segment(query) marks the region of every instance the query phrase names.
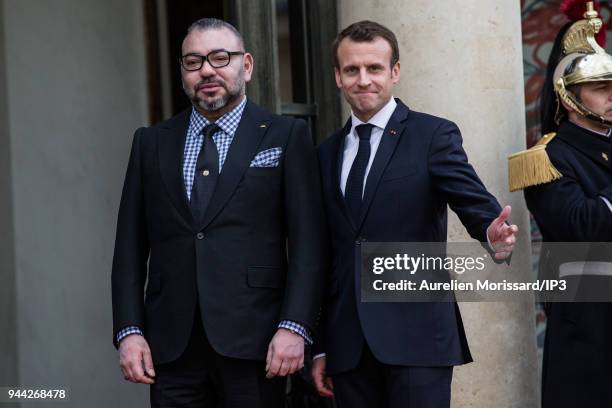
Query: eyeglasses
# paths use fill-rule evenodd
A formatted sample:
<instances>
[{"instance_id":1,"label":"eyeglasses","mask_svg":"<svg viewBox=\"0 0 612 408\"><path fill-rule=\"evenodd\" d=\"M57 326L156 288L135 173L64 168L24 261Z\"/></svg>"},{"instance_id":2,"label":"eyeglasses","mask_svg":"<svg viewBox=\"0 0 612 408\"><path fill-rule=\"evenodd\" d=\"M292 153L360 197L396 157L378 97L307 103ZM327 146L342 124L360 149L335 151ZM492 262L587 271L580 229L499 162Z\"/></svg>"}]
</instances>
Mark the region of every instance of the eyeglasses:
<instances>
[{"instance_id":1,"label":"eyeglasses","mask_svg":"<svg viewBox=\"0 0 612 408\"><path fill-rule=\"evenodd\" d=\"M216 68L221 68L226 66L230 63L232 55L244 55L246 52L236 51L231 52L223 50L219 50L215 51L212 51L205 56L197 54L188 54L181 57L180 60L181 66L188 71L196 71L201 69L205 61L208 61L211 67Z\"/></svg>"}]
</instances>

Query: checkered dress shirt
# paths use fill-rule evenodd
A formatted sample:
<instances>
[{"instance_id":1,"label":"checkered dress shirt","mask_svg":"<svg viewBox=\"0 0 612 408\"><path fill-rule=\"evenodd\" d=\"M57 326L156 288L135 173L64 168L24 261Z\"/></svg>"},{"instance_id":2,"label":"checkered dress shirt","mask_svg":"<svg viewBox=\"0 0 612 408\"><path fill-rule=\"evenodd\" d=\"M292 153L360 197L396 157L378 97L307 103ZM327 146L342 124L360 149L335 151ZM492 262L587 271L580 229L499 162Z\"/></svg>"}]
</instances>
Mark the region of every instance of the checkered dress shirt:
<instances>
[{"instance_id":1,"label":"checkered dress shirt","mask_svg":"<svg viewBox=\"0 0 612 408\"><path fill-rule=\"evenodd\" d=\"M183 169L183 178L188 200L190 200L197 159L203 143L202 129L212 123L193 108L187 132L184 152ZM220 127L212 136L218 151L219 157L219 173L221 173L227 154L241 119L247 101L246 96L240 104L231 111L223 115L215 123ZM312 339L306 328L298 323L288 320L282 320L278 327L287 329L302 336L307 344L312 344ZM119 331L116 337L118 343L124 338L131 334L136 334L143 335L143 331L138 326L128 326ZM264 162L267 157L262 159Z\"/></svg>"},{"instance_id":2,"label":"checkered dress shirt","mask_svg":"<svg viewBox=\"0 0 612 408\"><path fill-rule=\"evenodd\" d=\"M197 159L203 143L203 137L202 130L212 123L193 108L187 133L184 151L183 170L183 178L188 199L190 200L194 177ZM218 151L219 157L219 174L221 173L227 154L235 133L237 129L245 107L247 98L245 97L240 104L231 111L220 117L215 123L220 128L212 136Z\"/></svg>"}]
</instances>

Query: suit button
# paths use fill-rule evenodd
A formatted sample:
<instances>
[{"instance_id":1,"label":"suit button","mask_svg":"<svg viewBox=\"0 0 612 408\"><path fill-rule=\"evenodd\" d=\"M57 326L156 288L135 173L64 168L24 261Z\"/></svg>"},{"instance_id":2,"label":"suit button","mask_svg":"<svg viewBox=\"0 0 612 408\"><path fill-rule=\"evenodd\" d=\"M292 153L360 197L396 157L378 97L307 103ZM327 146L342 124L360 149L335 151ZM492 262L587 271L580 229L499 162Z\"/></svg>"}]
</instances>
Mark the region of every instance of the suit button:
<instances>
[{"instance_id":1,"label":"suit button","mask_svg":"<svg viewBox=\"0 0 612 408\"><path fill-rule=\"evenodd\" d=\"M198 232L200 233L197 233L196 237L198 240L202 240L204 238L204 234L202 232Z\"/></svg>"}]
</instances>

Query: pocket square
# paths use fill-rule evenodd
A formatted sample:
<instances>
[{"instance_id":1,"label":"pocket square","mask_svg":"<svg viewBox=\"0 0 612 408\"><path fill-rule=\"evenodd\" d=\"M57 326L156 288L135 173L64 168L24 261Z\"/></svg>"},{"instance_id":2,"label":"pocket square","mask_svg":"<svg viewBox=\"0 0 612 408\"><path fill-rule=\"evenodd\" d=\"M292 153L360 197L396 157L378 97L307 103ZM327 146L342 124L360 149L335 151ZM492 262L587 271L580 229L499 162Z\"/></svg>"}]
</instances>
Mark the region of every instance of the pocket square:
<instances>
[{"instance_id":1,"label":"pocket square","mask_svg":"<svg viewBox=\"0 0 612 408\"><path fill-rule=\"evenodd\" d=\"M250 163L250 167L276 167L279 165L280 157L282 153L282 147L275 147L258 152L255 157Z\"/></svg>"}]
</instances>

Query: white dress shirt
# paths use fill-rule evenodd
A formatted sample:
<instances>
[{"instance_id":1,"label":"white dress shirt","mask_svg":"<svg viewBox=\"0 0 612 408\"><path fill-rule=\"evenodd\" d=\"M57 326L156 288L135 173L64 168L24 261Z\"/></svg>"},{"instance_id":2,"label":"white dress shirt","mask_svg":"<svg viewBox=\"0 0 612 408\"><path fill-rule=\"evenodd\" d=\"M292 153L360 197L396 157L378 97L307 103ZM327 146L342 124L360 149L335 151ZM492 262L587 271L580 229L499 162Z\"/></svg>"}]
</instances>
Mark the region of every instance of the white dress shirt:
<instances>
[{"instance_id":1,"label":"white dress shirt","mask_svg":"<svg viewBox=\"0 0 612 408\"><path fill-rule=\"evenodd\" d=\"M365 190L366 182L369 172L381 140L384 130L394 111L397 105L395 100L392 96L388 103L366 122L374 126L371 132L370 143L371 151L364 178L362 197ZM351 121L352 123L350 132L346 136L344 146L340 186L344 196L347 181L351 167L356 157L359 146L359 137L355 129L359 125L365 124L361 120L357 118L353 112L351 114Z\"/></svg>"},{"instance_id":2,"label":"white dress shirt","mask_svg":"<svg viewBox=\"0 0 612 408\"><path fill-rule=\"evenodd\" d=\"M606 203L606 204L611 212L612 212L612 204L606 197L602 196L599 197Z\"/></svg>"}]
</instances>

